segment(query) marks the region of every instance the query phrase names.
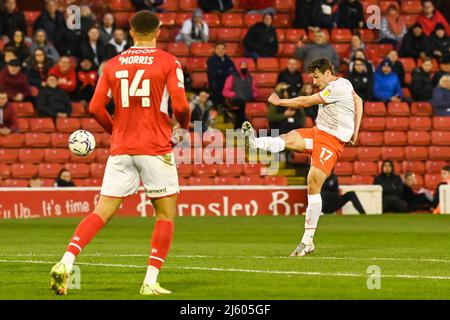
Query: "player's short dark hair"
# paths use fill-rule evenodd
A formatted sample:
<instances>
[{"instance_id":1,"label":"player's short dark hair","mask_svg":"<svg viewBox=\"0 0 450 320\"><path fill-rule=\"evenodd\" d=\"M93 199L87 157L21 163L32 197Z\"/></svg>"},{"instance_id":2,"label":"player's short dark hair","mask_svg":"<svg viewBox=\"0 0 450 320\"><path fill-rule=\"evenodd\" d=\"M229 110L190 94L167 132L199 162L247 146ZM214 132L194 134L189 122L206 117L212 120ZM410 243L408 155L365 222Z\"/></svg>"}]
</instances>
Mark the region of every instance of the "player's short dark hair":
<instances>
[{"instance_id":1,"label":"player's short dark hair","mask_svg":"<svg viewBox=\"0 0 450 320\"><path fill-rule=\"evenodd\" d=\"M321 73L323 74L324 73L328 70L334 75L334 68L329 59L325 58L321 58L314 61L308 65L307 69L309 73L313 73L317 70Z\"/></svg>"},{"instance_id":2,"label":"player's short dark hair","mask_svg":"<svg viewBox=\"0 0 450 320\"><path fill-rule=\"evenodd\" d=\"M444 166L441 170L450 172L450 165L445 165L447 166Z\"/></svg>"},{"instance_id":3,"label":"player's short dark hair","mask_svg":"<svg viewBox=\"0 0 450 320\"><path fill-rule=\"evenodd\" d=\"M130 20L130 25L133 30L137 33L142 34L151 34L156 32L160 25L160 21L157 15L147 10L141 10L134 15Z\"/></svg>"}]
</instances>

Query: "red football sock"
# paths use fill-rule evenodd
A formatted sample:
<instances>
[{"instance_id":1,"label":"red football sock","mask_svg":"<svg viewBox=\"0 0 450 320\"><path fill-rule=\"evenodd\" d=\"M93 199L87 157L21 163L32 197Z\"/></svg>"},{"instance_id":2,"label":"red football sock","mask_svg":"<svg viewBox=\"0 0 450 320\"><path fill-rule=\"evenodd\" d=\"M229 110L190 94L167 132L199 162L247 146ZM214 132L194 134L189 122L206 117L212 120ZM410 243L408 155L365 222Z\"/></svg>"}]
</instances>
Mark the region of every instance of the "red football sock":
<instances>
[{"instance_id":1,"label":"red football sock","mask_svg":"<svg viewBox=\"0 0 450 320\"><path fill-rule=\"evenodd\" d=\"M93 213L84 218L79 224L76 229L72 238L71 239L66 251L71 253L77 256L81 251L93 238L104 225L104 222L98 215Z\"/></svg>"},{"instance_id":2,"label":"red football sock","mask_svg":"<svg viewBox=\"0 0 450 320\"><path fill-rule=\"evenodd\" d=\"M151 242L151 251L150 256L147 264L153 266L159 270L162 266L171 246L172 240L173 239L174 225L172 221L166 220L157 220L154 229Z\"/></svg>"}]
</instances>

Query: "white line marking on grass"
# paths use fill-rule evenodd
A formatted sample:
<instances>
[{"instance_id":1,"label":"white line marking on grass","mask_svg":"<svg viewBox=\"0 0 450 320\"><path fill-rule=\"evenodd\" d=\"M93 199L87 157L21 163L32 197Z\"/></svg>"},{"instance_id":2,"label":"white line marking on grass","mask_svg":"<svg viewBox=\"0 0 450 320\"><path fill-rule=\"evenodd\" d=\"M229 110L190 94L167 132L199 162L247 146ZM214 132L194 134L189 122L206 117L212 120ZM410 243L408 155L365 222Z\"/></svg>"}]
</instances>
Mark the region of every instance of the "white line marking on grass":
<instances>
[{"instance_id":1,"label":"white line marking on grass","mask_svg":"<svg viewBox=\"0 0 450 320\"><path fill-rule=\"evenodd\" d=\"M318 276L347 277L362 277L366 278L368 274L346 273L336 273L318 272L296 271L263 270L253 269L222 268L186 266L166 266L165 269L180 269L185 270L231 272L242 273L276 274L281 275L295 275ZM396 275L382 275L381 278L393 278L438 280L450 280L450 276L426 276L418 275L398 274ZM77 262L76 264L80 265L125 268L136 268L143 269L147 266L141 265L119 264L99 263ZM51 264L56 263L51 261L35 260L0 260L0 263L19 263L42 264Z\"/></svg>"}]
</instances>

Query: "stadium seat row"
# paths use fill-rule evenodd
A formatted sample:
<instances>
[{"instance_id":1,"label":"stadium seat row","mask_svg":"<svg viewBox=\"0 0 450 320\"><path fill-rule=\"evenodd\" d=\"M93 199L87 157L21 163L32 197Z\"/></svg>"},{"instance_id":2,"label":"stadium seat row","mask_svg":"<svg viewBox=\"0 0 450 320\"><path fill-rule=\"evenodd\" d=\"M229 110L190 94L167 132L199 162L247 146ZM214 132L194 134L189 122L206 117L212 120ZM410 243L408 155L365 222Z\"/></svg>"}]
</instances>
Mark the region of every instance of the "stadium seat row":
<instances>
[{"instance_id":1,"label":"stadium seat row","mask_svg":"<svg viewBox=\"0 0 450 320\"><path fill-rule=\"evenodd\" d=\"M39 148L22 148L18 149L8 148L2 148L0 151L0 163L7 164L12 164L17 162L26 163L33 163L37 164L42 162L53 163L65 163L69 162L86 163L96 162L105 163L110 155L110 150L106 148L97 148L94 152L87 156L83 157L77 156L70 152L69 148L49 148L45 149Z\"/></svg>"},{"instance_id":2,"label":"stadium seat row","mask_svg":"<svg viewBox=\"0 0 450 320\"><path fill-rule=\"evenodd\" d=\"M352 162L338 161L334 170L335 174L339 176L343 176L356 174L363 175L376 175L381 173L382 161L358 161ZM394 166L396 174L400 174L411 171L417 174L438 174L442 168L448 164L448 161L434 161L430 160L425 162L419 161L409 162L411 161L402 161L402 159L392 159L394 162Z\"/></svg>"},{"instance_id":3,"label":"stadium seat row","mask_svg":"<svg viewBox=\"0 0 450 320\"><path fill-rule=\"evenodd\" d=\"M346 147L343 152L339 161L370 160L388 159L394 160L392 158L400 160L413 161L425 161L429 160L440 161L438 160L447 161L450 159L450 147L442 146L432 146L428 147L424 146L408 146L404 147L382 147L384 148L376 147ZM400 159L400 155L402 155L403 159ZM385 152L382 156L383 151Z\"/></svg>"},{"instance_id":4,"label":"stadium seat row","mask_svg":"<svg viewBox=\"0 0 450 320\"><path fill-rule=\"evenodd\" d=\"M0 136L0 147L9 148L34 147L67 147L70 134L68 133L16 133L5 136ZM110 147L110 135L106 133L95 133L96 141L96 147Z\"/></svg>"},{"instance_id":5,"label":"stadium seat row","mask_svg":"<svg viewBox=\"0 0 450 320\"><path fill-rule=\"evenodd\" d=\"M95 119L91 118L77 118L71 117L69 118L59 118L55 121L51 118L19 118L19 127L21 132L49 133L55 132L56 131L64 133L71 133L76 130L80 129L84 129L94 133L101 133L105 132Z\"/></svg>"},{"instance_id":6,"label":"stadium seat row","mask_svg":"<svg viewBox=\"0 0 450 320\"><path fill-rule=\"evenodd\" d=\"M423 131L424 132L410 131L406 132L402 131L386 131L382 132L368 131L364 131L359 133L358 142L359 145L370 146L395 146L418 145L429 145L430 143L434 145L446 146L450 146L450 131L431 131L431 141L430 138L430 133Z\"/></svg>"},{"instance_id":7,"label":"stadium seat row","mask_svg":"<svg viewBox=\"0 0 450 320\"><path fill-rule=\"evenodd\" d=\"M414 186L414 189L419 189L423 187L434 191L441 180L440 174L432 174L420 175L416 174L417 182ZM339 176L339 185L369 185L373 184L374 178L376 176L370 175L355 175L351 176Z\"/></svg>"}]
</instances>

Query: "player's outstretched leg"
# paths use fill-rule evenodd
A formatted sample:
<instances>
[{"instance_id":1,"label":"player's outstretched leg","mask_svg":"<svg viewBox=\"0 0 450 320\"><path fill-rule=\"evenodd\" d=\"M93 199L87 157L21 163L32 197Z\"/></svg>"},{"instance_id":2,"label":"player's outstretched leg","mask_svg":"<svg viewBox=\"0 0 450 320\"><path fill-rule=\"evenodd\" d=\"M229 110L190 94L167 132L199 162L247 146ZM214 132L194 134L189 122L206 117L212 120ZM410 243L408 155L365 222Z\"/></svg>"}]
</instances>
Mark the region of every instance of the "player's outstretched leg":
<instances>
[{"instance_id":1,"label":"player's outstretched leg","mask_svg":"<svg viewBox=\"0 0 450 320\"><path fill-rule=\"evenodd\" d=\"M151 241L151 248L146 275L142 286L140 292L143 295L148 295L169 294L172 292L161 287L157 281L159 272L162 267L170 249L172 242L174 230L174 220L176 213L177 195L173 195L164 198L156 199L152 201L153 206L156 212L156 221Z\"/></svg>"},{"instance_id":2,"label":"player's outstretched leg","mask_svg":"<svg viewBox=\"0 0 450 320\"><path fill-rule=\"evenodd\" d=\"M304 234L300 243L290 256L305 256L306 254L311 253L316 249L313 240L314 236L322 209L322 201L320 191L323 184L327 177L327 174L313 166L312 165L307 178L308 190L308 205L306 210L305 227Z\"/></svg>"},{"instance_id":3,"label":"player's outstretched leg","mask_svg":"<svg viewBox=\"0 0 450 320\"><path fill-rule=\"evenodd\" d=\"M102 228L105 224L115 213L122 201L122 199L101 196L95 210L81 221L77 227L68 245L65 253L60 261L52 267L50 274L51 278L51 288L59 295L66 295L68 291L69 278L76 258L84 247L89 243Z\"/></svg>"}]
</instances>

